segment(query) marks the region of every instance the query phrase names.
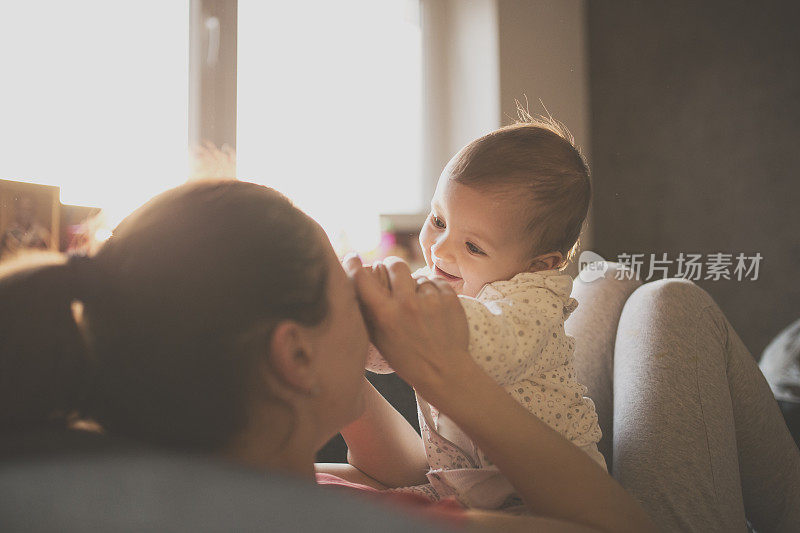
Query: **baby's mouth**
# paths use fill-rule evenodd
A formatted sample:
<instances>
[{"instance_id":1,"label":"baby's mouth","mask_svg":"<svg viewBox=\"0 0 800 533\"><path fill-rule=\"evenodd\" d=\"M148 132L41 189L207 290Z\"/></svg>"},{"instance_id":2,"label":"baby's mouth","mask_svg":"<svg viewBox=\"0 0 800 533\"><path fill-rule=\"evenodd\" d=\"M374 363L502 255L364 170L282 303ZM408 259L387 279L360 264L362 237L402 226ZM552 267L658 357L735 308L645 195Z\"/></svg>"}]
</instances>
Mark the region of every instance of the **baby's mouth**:
<instances>
[{"instance_id":1,"label":"baby's mouth","mask_svg":"<svg viewBox=\"0 0 800 533\"><path fill-rule=\"evenodd\" d=\"M435 269L434 267L435 274L447 280L448 281L456 281L461 279L460 277L452 275L444 271L439 267L436 265L434 265Z\"/></svg>"}]
</instances>

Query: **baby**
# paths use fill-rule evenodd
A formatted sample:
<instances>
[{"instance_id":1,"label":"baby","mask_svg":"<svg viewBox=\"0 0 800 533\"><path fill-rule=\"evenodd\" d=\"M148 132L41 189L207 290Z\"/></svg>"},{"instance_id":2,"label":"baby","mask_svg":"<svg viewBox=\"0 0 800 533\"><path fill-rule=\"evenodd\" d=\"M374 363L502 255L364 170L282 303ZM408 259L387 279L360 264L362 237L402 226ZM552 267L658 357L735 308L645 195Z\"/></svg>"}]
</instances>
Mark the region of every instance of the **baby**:
<instances>
[{"instance_id":1,"label":"baby","mask_svg":"<svg viewBox=\"0 0 800 533\"><path fill-rule=\"evenodd\" d=\"M561 271L573 254L587 213L591 191L588 168L565 127L553 119L527 115L526 121L493 132L470 143L451 159L441 174L431 205L431 212L420 233L419 239L427 266L414 274L444 278L453 286L466 313L470 332L469 351L474 360L524 407L585 452L605 469L606 465L596 446L601 437L593 402L584 396L588 390L577 381L573 361L574 339L565 334L564 321L578 304L571 296L572 278ZM430 468L426 485L393 490L419 492L435 500L453 496L466 507L526 512L523 502L493 464L455 424L417 394L419 422ZM366 368L379 373L393 372L373 347Z\"/></svg>"}]
</instances>

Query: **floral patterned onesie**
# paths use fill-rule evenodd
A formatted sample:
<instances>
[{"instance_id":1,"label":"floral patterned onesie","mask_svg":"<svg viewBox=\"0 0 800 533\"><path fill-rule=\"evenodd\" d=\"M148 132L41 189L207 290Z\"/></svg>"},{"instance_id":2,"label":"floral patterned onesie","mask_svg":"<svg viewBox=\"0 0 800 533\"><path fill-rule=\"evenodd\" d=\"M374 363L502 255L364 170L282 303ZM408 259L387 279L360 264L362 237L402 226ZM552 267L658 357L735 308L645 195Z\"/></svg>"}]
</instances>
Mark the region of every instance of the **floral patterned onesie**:
<instances>
[{"instance_id":1,"label":"floral patterned onesie","mask_svg":"<svg viewBox=\"0 0 800 533\"><path fill-rule=\"evenodd\" d=\"M564 333L564 321L577 306L577 301L571 298L572 277L555 270L519 273L509 281L498 281L485 285L476 298L459 296L469 324L469 351L474 360L519 403L588 454L605 469L605 460L596 447L601 435L593 402L585 396L587 389L577 381L573 363L574 339ZM426 485L391 490L421 493L435 500L454 497L466 507L526 512L522 501L506 479L474 443L448 418L417 394L419 423L430 468ZM375 349L371 348L366 369L379 373L391 373L391 369ZM418 274L427 275L429 271L422 269Z\"/></svg>"}]
</instances>

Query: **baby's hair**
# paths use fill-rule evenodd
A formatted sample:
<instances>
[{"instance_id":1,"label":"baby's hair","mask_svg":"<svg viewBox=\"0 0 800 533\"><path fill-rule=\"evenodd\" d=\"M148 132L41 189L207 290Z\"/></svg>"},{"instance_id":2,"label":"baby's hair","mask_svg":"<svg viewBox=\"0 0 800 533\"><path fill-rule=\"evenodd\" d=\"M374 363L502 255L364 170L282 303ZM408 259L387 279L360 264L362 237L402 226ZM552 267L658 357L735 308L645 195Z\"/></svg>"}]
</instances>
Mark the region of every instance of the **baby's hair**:
<instances>
[{"instance_id":1,"label":"baby's hair","mask_svg":"<svg viewBox=\"0 0 800 533\"><path fill-rule=\"evenodd\" d=\"M470 143L460 152L451 168L451 178L460 183L511 199L523 198L525 224L524 237L530 241L530 259L547 253L560 252L565 260L557 267L562 268L574 257L588 211L591 195L591 187L589 167L566 126L551 116L533 115L516 100L518 116L517 123L496 130Z\"/></svg>"}]
</instances>

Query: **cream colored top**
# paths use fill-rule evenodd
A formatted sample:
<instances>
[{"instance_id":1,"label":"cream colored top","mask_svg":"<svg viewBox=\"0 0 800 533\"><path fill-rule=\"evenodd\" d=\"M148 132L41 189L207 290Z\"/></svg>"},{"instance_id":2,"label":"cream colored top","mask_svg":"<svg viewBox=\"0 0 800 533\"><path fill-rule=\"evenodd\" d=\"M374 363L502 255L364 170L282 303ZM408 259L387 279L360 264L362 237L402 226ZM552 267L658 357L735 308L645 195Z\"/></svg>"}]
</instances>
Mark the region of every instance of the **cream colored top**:
<instances>
[{"instance_id":1,"label":"cream colored top","mask_svg":"<svg viewBox=\"0 0 800 533\"><path fill-rule=\"evenodd\" d=\"M459 296L469 324L469 352L478 365L528 410L575 445L582 448L605 468L605 462L595 447L601 435L593 401L585 396L587 389L577 381L573 361L575 340L564 333L564 321L577 306L577 301L571 297L572 277L555 270L519 273L510 280L494 282L484 286L477 297ZM496 470L491 462L454 423L418 396L420 425L431 470L428 477L441 496L454 495L469 505L474 498L461 498L460 493L468 489L451 485L472 484L475 480L485 481L488 471L476 476L474 470ZM393 371L375 349L371 348L366 369L381 373ZM498 508L498 503L477 505L472 506ZM417 274L428 274L424 269Z\"/></svg>"}]
</instances>

